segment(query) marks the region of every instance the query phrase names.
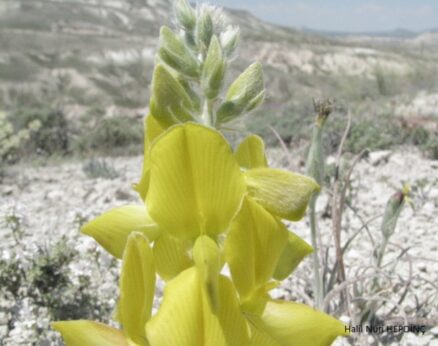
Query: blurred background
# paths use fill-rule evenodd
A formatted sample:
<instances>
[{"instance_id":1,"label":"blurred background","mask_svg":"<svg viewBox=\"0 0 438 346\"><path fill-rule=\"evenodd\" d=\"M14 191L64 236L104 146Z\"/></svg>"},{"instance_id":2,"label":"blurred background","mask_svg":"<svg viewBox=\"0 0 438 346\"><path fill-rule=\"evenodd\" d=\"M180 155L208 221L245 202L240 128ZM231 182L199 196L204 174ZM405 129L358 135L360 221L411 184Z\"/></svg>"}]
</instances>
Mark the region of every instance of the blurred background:
<instances>
[{"instance_id":1,"label":"blurred background","mask_svg":"<svg viewBox=\"0 0 438 346\"><path fill-rule=\"evenodd\" d=\"M106 256L94 242L78 233L79 227L88 220L111 207L139 201L130 185L138 180L141 170L143 142L143 117L148 111L149 92L160 26L172 24L172 2L168 0L0 0L0 294L0 345L60 345L56 335L48 331L50 320L75 318L110 319L117 296L118 263ZM436 210L438 203L438 2L430 0L348 1L216 0L209 3L225 6L231 22L241 27L241 44L226 79L230 82L254 60L262 61L267 95L264 105L244 119L238 133L256 132L267 141L273 165L302 170L314 120L313 99L330 98L335 100L336 110L330 117L324 137L325 149L329 157L337 150L347 121L346 112L351 111L352 125L343 150L351 157L364 149L370 150L369 159L360 162L350 198L355 199L364 219L380 214L395 187L408 180L417 194L418 209L406 213L397 244L409 244L418 260L413 270L409 260L403 268L412 282L417 274L416 287L404 314L436 318L436 313L437 249L432 231L437 229ZM372 243L351 255L351 262L363 266L372 251ZM352 212L345 224L353 229L362 227ZM298 233L308 240L308 225L304 222L296 227ZM299 285L311 289L311 282L303 275ZM326 202L318 210L322 216L330 202ZM437 335L436 331L425 339L428 343Z\"/></svg>"}]
</instances>

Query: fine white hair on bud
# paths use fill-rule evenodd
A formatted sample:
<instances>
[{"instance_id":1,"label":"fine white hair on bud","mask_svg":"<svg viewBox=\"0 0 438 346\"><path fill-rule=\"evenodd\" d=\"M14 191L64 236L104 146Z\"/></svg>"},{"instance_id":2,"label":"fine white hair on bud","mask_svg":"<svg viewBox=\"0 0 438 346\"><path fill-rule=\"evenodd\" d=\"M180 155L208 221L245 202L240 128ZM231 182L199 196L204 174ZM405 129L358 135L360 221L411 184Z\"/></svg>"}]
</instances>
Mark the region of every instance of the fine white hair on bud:
<instances>
[{"instance_id":1,"label":"fine white hair on bud","mask_svg":"<svg viewBox=\"0 0 438 346\"><path fill-rule=\"evenodd\" d=\"M235 50L238 44L240 36L240 31L239 27L228 25L226 29L220 35L220 42L223 50L227 56L231 55Z\"/></svg>"}]
</instances>

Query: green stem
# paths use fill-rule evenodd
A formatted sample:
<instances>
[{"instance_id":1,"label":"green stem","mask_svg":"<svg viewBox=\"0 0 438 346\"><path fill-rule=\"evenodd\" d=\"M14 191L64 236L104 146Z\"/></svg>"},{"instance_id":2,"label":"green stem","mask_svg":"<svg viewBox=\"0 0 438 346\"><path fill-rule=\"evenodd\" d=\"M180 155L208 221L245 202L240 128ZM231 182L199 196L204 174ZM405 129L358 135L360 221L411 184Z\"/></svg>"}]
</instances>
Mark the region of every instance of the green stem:
<instances>
[{"instance_id":1,"label":"green stem","mask_svg":"<svg viewBox=\"0 0 438 346\"><path fill-rule=\"evenodd\" d=\"M213 108L214 100L212 100L207 98L206 97L204 101L203 114L202 116L204 124L210 127L214 127L215 125L215 120Z\"/></svg>"},{"instance_id":2,"label":"green stem","mask_svg":"<svg viewBox=\"0 0 438 346\"><path fill-rule=\"evenodd\" d=\"M319 236L316 221L316 202L318 195L314 195L311 199L309 206L310 216L311 240L312 246L314 250L312 254L313 260L314 281L314 285L315 307L318 309L322 309L323 299L324 297L322 281L320 260L319 255L318 240Z\"/></svg>"}]
</instances>

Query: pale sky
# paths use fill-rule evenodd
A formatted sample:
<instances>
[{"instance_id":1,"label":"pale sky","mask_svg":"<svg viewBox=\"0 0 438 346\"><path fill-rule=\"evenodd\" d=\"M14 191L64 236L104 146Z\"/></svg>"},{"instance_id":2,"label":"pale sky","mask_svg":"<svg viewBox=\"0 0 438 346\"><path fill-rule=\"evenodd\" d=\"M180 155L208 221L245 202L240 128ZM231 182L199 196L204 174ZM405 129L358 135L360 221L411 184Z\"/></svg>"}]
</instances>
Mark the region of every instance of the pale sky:
<instances>
[{"instance_id":1,"label":"pale sky","mask_svg":"<svg viewBox=\"0 0 438 346\"><path fill-rule=\"evenodd\" d=\"M386 31L401 28L416 31L438 28L438 0L388 0L384 1L370 0L311 0L307 1L301 0L270 0L266 1L258 0L208 0L209 3L248 10L258 17L267 21L294 27L306 27L319 30L334 31Z\"/></svg>"}]
</instances>

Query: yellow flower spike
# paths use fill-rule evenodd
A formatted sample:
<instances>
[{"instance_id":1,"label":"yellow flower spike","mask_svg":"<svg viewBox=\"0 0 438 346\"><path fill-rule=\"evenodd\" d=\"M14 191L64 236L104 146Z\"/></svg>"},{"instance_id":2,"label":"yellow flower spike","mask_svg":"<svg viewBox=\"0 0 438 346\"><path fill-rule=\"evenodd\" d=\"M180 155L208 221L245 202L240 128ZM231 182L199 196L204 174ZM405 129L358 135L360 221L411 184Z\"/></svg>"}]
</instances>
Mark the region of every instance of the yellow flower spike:
<instances>
[{"instance_id":1,"label":"yellow flower spike","mask_svg":"<svg viewBox=\"0 0 438 346\"><path fill-rule=\"evenodd\" d=\"M128 205L121 207L112 209L99 216L90 222L86 224L81 228L81 232L92 237L113 256L120 259L122 258L126 242L128 237L131 232L136 231L142 232L151 241L155 240L159 235L160 231L156 223L150 217L144 205Z\"/></svg>"},{"instance_id":2,"label":"yellow flower spike","mask_svg":"<svg viewBox=\"0 0 438 346\"><path fill-rule=\"evenodd\" d=\"M248 170L244 173L246 180L249 195L253 198L271 213L286 219L294 221L300 220L304 215L311 196L315 192L319 191L320 188L313 178L279 169L265 168L256 168Z\"/></svg>"},{"instance_id":3,"label":"yellow flower spike","mask_svg":"<svg viewBox=\"0 0 438 346\"><path fill-rule=\"evenodd\" d=\"M155 261L156 270L162 279L167 281L174 278L176 276L182 271L192 266L193 262L189 255L189 251L192 246L192 242L188 240L176 238L166 232L164 232L154 243L153 250Z\"/></svg>"},{"instance_id":4,"label":"yellow flower spike","mask_svg":"<svg viewBox=\"0 0 438 346\"><path fill-rule=\"evenodd\" d=\"M129 236L126 248L123 258L123 263L120 280L120 296L118 316L127 337L139 345L149 345L146 338L145 331L145 326L151 315L153 301L155 288L155 271L153 254L148 241L141 233L135 232Z\"/></svg>"},{"instance_id":5,"label":"yellow flower spike","mask_svg":"<svg viewBox=\"0 0 438 346\"><path fill-rule=\"evenodd\" d=\"M134 188L139 194L142 200L145 200L147 192L149 185L150 172L149 155L149 150L152 143L158 136L164 132L163 128L159 124L153 116L149 114L145 117L144 122L144 154L142 174L140 181L136 184L134 184Z\"/></svg>"},{"instance_id":6,"label":"yellow flower spike","mask_svg":"<svg viewBox=\"0 0 438 346\"><path fill-rule=\"evenodd\" d=\"M283 280L287 278L296 268L303 259L303 258L313 252L313 248L306 242L294 233L292 232L288 232L288 238L287 243L282 253L274 273L273 277L277 280Z\"/></svg>"},{"instance_id":7,"label":"yellow flower spike","mask_svg":"<svg viewBox=\"0 0 438 346\"><path fill-rule=\"evenodd\" d=\"M262 207L250 198L245 198L244 202L240 211L233 222L225 243L225 259L229 266L232 275L233 281L241 297L241 301L250 300L254 292L259 290L263 286L271 279L281 254L287 242L288 232L284 225Z\"/></svg>"},{"instance_id":8,"label":"yellow flower spike","mask_svg":"<svg viewBox=\"0 0 438 346\"><path fill-rule=\"evenodd\" d=\"M198 270L193 267L184 271L168 283L164 291L163 302L158 312L146 325L148 339L152 345L204 346L244 346L249 345L249 333L247 324L240 310L234 287L228 278L219 276L219 307L216 313L212 311Z\"/></svg>"},{"instance_id":9,"label":"yellow flower spike","mask_svg":"<svg viewBox=\"0 0 438 346\"><path fill-rule=\"evenodd\" d=\"M128 342L122 332L114 328L97 322L84 320L78 320L74 321L61 321L52 323L52 328L61 333L67 346L129 346Z\"/></svg>"},{"instance_id":10,"label":"yellow flower spike","mask_svg":"<svg viewBox=\"0 0 438 346\"><path fill-rule=\"evenodd\" d=\"M194 239L201 234L206 234L214 236L227 230L230 222L240 207L245 190L245 184L239 167L234 158L230 147L225 139L219 132L201 125L189 123L172 128L164 134L152 146L150 153L151 171L150 186L146 200L149 212L153 219L164 229L177 237L189 239Z\"/></svg>"},{"instance_id":11,"label":"yellow flower spike","mask_svg":"<svg viewBox=\"0 0 438 346\"><path fill-rule=\"evenodd\" d=\"M265 154L265 148L263 140L259 136L255 135L250 135L245 138L238 146L235 152L235 156L240 166L246 169L256 168L261 167L267 167L267 160Z\"/></svg>"},{"instance_id":12,"label":"yellow flower spike","mask_svg":"<svg viewBox=\"0 0 438 346\"><path fill-rule=\"evenodd\" d=\"M198 237L193 248L193 256L194 262L202 280L209 300L211 304L212 311L216 312L218 308L218 284L219 274L222 267L221 254L217 244L208 236L203 235Z\"/></svg>"},{"instance_id":13,"label":"yellow flower spike","mask_svg":"<svg viewBox=\"0 0 438 346\"><path fill-rule=\"evenodd\" d=\"M295 345L300 346L325 346L329 345L339 336L344 336L348 334L343 323L328 315L303 304L278 300L270 300L267 304L263 313L261 316L251 315L246 315L258 332L252 334L253 338L251 345L256 346L274 345L285 346Z\"/></svg>"}]
</instances>

